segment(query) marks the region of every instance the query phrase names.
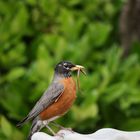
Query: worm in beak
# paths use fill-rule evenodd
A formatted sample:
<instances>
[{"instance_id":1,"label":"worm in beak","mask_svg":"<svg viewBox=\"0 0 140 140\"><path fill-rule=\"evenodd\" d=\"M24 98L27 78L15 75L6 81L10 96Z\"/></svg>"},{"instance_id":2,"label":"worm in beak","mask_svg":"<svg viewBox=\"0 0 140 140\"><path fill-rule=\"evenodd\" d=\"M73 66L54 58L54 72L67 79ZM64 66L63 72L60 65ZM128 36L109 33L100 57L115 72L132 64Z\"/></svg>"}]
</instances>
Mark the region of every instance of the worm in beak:
<instances>
[{"instance_id":1,"label":"worm in beak","mask_svg":"<svg viewBox=\"0 0 140 140\"><path fill-rule=\"evenodd\" d=\"M78 91L80 89L80 85L79 80L80 72L81 72L85 75L86 75L85 68L84 67L79 65L75 65L75 66L71 68L71 71L77 71L77 79Z\"/></svg>"}]
</instances>

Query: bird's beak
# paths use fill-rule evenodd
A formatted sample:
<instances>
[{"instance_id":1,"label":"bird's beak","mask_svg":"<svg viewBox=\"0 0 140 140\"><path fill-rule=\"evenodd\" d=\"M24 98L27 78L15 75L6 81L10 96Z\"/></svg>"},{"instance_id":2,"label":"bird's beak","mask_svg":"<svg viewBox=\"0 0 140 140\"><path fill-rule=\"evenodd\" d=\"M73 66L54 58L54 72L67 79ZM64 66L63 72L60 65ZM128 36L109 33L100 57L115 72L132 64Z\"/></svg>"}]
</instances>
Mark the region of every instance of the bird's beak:
<instances>
[{"instance_id":1,"label":"bird's beak","mask_svg":"<svg viewBox=\"0 0 140 140\"><path fill-rule=\"evenodd\" d=\"M82 69L84 69L84 67L80 65L76 65L69 70L74 71L76 71Z\"/></svg>"},{"instance_id":2,"label":"bird's beak","mask_svg":"<svg viewBox=\"0 0 140 140\"><path fill-rule=\"evenodd\" d=\"M79 71L77 70L81 71L85 76L86 74L87 73L83 70L86 69L82 66L80 65L76 65L69 70L74 71Z\"/></svg>"}]
</instances>

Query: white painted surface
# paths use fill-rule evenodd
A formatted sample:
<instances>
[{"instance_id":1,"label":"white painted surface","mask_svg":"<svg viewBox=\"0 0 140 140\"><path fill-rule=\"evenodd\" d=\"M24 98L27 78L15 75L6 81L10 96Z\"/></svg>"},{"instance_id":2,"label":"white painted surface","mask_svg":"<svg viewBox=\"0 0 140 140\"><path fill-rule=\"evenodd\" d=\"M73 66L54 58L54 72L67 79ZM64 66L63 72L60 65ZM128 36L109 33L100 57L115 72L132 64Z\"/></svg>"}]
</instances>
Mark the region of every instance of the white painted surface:
<instances>
[{"instance_id":1,"label":"white painted surface","mask_svg":"<svg viewBox=\"0 0 140 140\"><path fill-rule=\"evenodd\" d=\"M57 133L64 136L63 137L57 136L51 136L47 134L42 132L38 132L36 133L32 136L32 140L140 140L140 131L131 132L123 131L118 130L110 128L103 128L105 129L101 129L91 134L80 134L75 132L73 133L67 130L61 130Z\"/></svg>"}]
</instances>

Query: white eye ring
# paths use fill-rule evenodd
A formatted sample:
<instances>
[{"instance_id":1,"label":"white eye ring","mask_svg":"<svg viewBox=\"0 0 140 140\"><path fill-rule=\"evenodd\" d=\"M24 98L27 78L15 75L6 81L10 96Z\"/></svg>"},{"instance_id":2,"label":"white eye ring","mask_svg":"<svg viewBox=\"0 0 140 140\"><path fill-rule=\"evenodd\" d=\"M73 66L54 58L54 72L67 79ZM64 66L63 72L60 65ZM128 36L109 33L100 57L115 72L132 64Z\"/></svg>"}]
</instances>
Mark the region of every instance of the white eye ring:
<instances>
[{"instance_id":1,"label":"white eye ring","mask_svg":"<svg viewBox=\"0 0 140 140\"><path fill-rule=\"evenodd\" d=\"M69 70L68 64L66 63L63 64L63 65L65 69Z\"/></svg>"},{"instance_id":2,"label":"white eye ring","mask_svg":"<svg viewBox=\"0 0 140 140\"><path fill-rule=\"evenodd\" d=\"M67 66L67 63L62 64L65 66Z\"/></svg>"}]
</instances>

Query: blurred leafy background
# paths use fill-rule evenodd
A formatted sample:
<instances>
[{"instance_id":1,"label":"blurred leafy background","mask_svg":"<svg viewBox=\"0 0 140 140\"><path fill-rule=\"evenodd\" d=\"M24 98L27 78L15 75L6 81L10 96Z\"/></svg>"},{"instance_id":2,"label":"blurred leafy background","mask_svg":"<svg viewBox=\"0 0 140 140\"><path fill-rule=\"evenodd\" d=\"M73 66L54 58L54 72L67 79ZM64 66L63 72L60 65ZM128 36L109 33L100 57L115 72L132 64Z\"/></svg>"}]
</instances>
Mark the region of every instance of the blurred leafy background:
<instances>
[{"instance_id":1,"label":"blurred leafy background","mask_svg":"<svg viewBox=\"0 0 140 140\"><path fill-rule=\"evenodd\" d=\"M76 131L83 133L90 133L104 127L110 127L125 130L140 130L140 83L140 53L134 49L127 58L122 59L123 48L121 46L120 42L119 29L118 25L120 13L124 3L124 0L85 0L72 0L68 1L62 0L21 0L1 0L0 3L0 140L25 140L31 124L29 123L21 128L16 128L16 123L24 117L25 117L51 81L55 64L62 60L69 60L76 64L80 64L85 66L88 74L86 77L81 75L80 78L80 83L81 91L77 93L78 97L72 109L63 117L57 120L58 123L63 125L66 127L71 127ZM133 45L134 48L140 46L139 43Z\"/></svg>"}]
</instances>

